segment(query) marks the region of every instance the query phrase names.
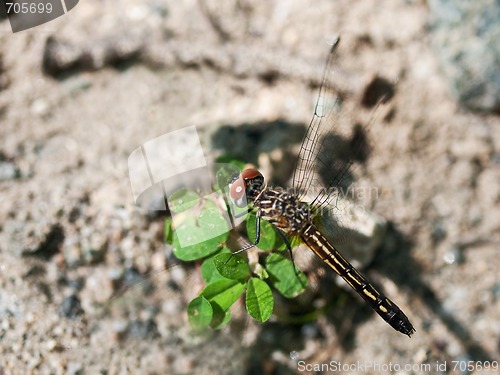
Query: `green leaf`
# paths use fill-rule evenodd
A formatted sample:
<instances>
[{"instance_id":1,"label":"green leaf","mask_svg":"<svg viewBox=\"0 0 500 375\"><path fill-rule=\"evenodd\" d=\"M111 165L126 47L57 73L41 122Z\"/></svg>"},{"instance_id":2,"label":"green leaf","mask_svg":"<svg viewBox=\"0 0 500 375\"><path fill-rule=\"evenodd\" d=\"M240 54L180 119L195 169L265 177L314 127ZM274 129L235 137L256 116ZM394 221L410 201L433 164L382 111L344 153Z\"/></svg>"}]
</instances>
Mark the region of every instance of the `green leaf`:
<instances>
[{"instance_id":1,"label":"green leaf","mask_svg":"<svg viewBox=\"0 0 500 375\"><path fill-rule=\"evenodd\" d=\"M179 260L190 261L203 258L212 254L219 250L221 243L225 242L228 237L230 228L219 208L212 201L205 201L200 213L192 210L180 213L174 219L174 224L177 224L173 236L173 248L174 254ZM219 234L214 237L218 232Z\"/></svg>"},{"instance_id":2,"label":"green leaf","mask_svg":"<svg viewBox=\"0 0 500 375\"><path fill-rule=\"evenodd\" d=\"M245 289L245 283L240 282L236 280L223 279L217 280L207 285L200 295L204 296L212 305L216 304L224 311L228 310L241 295Z\"/></svg>"},{"instance_id":3,"label":"green leaf","mask_svg":"<svg viewBox=\"0 0 500 375\"><path fill-rule=\"evenodd\" d=\"M208 284L214 281L225 278L218 272L214 262L214 257L219 254L224 253L232 253L227 247L223 247L218 253L207 258L203 262L201 266L201 273L202 277L206 284Z\"/></svg>"},{"instance_id":4,"label":"green leaf","mask_svg":"<svg viewBox=\"0 0 500 375\"><path fill-rule=\"evenodd\" d=\"M283 240L280 235L276 233L276 239L274 247L274 250L281 251L287 250L287 246L285 242ZM292 246L291 246L292 248L294 247ZM296 238L295 236L294 238Z\"/></svg>"},{"instance_id":5,"label":"green leaf","mask_svg":"<svg viewBox=\"0 0 500 375\"><path fill-rule=\"evenodd\" d=\"M202 330L208 327L212 321L213 315L213 310L211 305L207 299L202 296L198 296L189 303L188 308L188 319L190 324L194 329L198 330Z\"/></svg>"},{"instance_id":6,"label":"green leaf","mask_svg":"<svg viewBox=\"0 0 500 375\"><path fill-rule=\"evenodd\" d=\"M173 214L182 212L186 211L191 208L200 203L201 198L196 192L182 188L177 191L171 195L168 199L168 205L169 209Z\"/></svg>"},{"instance_id":7,"label":"green leaf","mask_svg":"<svg viewBox=\"0 0 500 375\"><path fill-rule=\"evenodd\" d=\"M226 238L222 235L217 237L191 246L182 247L179 243L178 237L174 233L173 244L173 252L176 257L181 260L186 261L191 261L203 258L212 254L216 252L220 249L220 245Z\"/></svg>"},{"instance_id":8,"label":"green leaf","mask_svg":"<svg viewBox=\"0 0 500 375\"><path fill-rule=\"evenodd\" d=\"M172 244L173 236L172 221L173 220L169 217L165 219L164 228L164 242L170 244Z\"/></svg>"},{"instance_id":9,"label":"green leaf","mask_svg":"<svg viewBox=\"0 0 500 375\"><path fill-rule=\"evenodd\" d=\"M222 310L220 306L219 306L215 303L211 304L211 305L214 311L213 317L211 322L210 325L213 329L220 329L224 327L230 321L231 317L231 315L230 310Z\"/></svg>"},{"instance_id":10,"label":"green leaf","mask_svg":"<svg viewBox=\"0 0 500 375\"><path fill-rule=\"evenodd\" d=\"M264 322L268 320L272 314L274 306L274 301L271 289L269 287L266 283L258 278L252 278L247 282L246 303L246 307L249 314L251 316L256 320L260 322Z\"/></svg>"},{"instance_id":11,"label":"green leaf","mask_svg":"<svg viewBox=\"0 0 500 375\"><path fill-rule=\"evenodd\" d=\"M261 219L260 226L260 240L257 246L258 248L263 250L270 251L276 248L276 237L280 236L276 232L276 231L269 222ZM246 222L246 227L249 240L253 243L255 239L256 235L256 219L255 215L250 215Z\"/></svg>"},{"instance_id":12,"label":"green leaf","mask_svg":"<svg viewBox=\"0 0 500 375\"><path fill-rule=\"evenodd\" d=\"M216 159L214 166L213 174L216 176L217 185L216 187L222 191L225 191L229 184L233 176L240 173L244 167L245 163L237 161L230 157L224 157L224 156Z\"/></svg>"},{"instance_id":13,"label":"green leaf","mask_svg":"<svg viewBox=\"0 0 500 375\"><path fill-rule=\"evenodd\" d=\"M217 270L223 277L234 280L246 280L250 275L250 268L247 261L239 255L234 255L230 253L223 253L217 254L214 258L214 264Z\"/></svg>"},{"instance_id":14,"label":"green leaf","mask_svg":"<svg viewBox=\"0 0 500 375\"><path fill-rule=\"evenodd\" d=\"M297 269L291 261L280 254L275 253L267 257L266 262L266 266L272 285L284 296L288 298L293 298L303 292L307 285L307 278L301 271Z\"/></svg>"}]
</instances>

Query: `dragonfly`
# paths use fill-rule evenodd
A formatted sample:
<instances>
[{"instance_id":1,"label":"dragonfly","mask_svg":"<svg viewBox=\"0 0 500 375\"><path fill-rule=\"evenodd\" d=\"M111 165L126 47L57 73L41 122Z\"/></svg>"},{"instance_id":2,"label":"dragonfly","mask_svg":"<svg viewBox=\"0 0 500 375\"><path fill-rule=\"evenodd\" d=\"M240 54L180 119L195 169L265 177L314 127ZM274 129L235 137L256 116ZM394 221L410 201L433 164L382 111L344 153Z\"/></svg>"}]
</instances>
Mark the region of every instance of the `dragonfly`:
<instances>
[{"instance_id":1,"label":"dragonfly","mask_svg":"<svg viewBox=\"0 0 500 375\"><path fill-rule=\"evenodd\" d=\"M337 198L330 189L339 186L348 173L353 160L342 160L332 163L328 155L328 144L325 140L329 136L333 136L335 128L331 83L334 62L340 38L337 38L332 45L327 60L313 118L308 127L299 152L296 168L293 175L293 185L291 191L267 187L263 175L254 167L250 167L233 176L229 182L229 193L232 203L241 208L248 207L256 216L256 234L253 242L233 253L240 253L258 245L260 240L260 221L265 220L272 224L286 244L288 251L292 254L289 238L298 237L324 262L344 280L381 317L396 330L411 337L415 330L409 319L401 309L370 282L347 260L343 256L318 228L315 222L316 215ZM324 184L314 175L317 168L334 168L334 172L328 182ZM309 203L304 201L305 194L311 191L316 191L315 198Z\"/></svg>"}]
</instances>

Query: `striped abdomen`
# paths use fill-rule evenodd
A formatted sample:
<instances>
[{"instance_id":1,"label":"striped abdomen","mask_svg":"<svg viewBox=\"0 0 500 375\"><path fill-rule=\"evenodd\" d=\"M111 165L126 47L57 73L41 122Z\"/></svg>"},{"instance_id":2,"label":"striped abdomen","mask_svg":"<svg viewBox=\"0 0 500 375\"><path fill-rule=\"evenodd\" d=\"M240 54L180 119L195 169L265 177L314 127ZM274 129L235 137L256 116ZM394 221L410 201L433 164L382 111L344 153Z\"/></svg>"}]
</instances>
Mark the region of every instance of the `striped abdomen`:
<instances>
[{"instance_id":1,"label":"striped abdomen","mask_svg":"<svg viewBox=\"0 0 500 375\"><path fill-rule=\"evenodd\" d=\"M365 277L360 274L328 241L320 232L315 225L310 224L302 231L301 236L305 243L326 263L354 289L381 317L395 329L400 332L409 336L416 331L405 314L401 311L399 307L384 295L376 290L374 286L367 281Z\"/></svg>"}]
</instances>

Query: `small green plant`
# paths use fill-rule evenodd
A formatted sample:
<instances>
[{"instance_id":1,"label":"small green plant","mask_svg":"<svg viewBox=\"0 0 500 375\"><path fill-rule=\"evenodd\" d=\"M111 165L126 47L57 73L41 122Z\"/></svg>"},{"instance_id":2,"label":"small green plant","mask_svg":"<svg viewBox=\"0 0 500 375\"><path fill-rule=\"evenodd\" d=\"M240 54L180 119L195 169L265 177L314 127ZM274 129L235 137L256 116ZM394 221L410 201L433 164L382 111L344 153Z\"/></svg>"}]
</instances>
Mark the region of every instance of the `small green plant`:
<instances>
[{"instance_id":1,"label":"small green plant","mask_svg":"<svg viewBox=\"0 0 500 375\"><path fill-rule=\"evenodd\" d=\"M174 216L175 230L172 230L172 219L167 219L165 226L165 240L173 245L174 256L183 261L202 261L201 274L206 285L199 295L188 304L188 318L192 327L202 330L208 327L221 328L230 321L230 308L244 293L246 310L251 317L260 322L265 322L271 317L274 306L273 290L288 298L294 298L305 289L307 282L305 275L295 266L291 260L281 254L286 247L282 240L270 223L261 220L261 235L258 247L261 251L258 261L249 262L245 253L234 255L226 245L231 227L225 215L228 207L220 207L221 200L213 195L202 198L192 191L182 190L169 197L169 205ZM247 235L251 242L255 237L255 215L249 215L246 219ZM196 243L199 239L210 238L210 239ZM184 243L192 241L192 245Z\"/></svg>"}]
</instances>

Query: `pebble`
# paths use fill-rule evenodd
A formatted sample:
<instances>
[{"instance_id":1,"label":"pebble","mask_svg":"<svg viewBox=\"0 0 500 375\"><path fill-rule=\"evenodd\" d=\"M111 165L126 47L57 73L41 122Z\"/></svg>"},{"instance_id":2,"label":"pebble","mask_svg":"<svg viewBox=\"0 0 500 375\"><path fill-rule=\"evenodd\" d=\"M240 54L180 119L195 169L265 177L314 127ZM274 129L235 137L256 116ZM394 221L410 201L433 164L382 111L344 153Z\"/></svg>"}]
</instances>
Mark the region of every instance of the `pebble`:
<instances>
[{"instance_id":1,"label":"pebble","mask_svg":"<svg viewBox=\"0 0 500 375\"><path fill-rule=\"evenodd\" d=\"M136 320L131 322L129 326L129 334L133 337L143 339L158 332L157 327L155 323L152 319L148 319L143 321Z\"/></svg>"},{"instance_id":2,"label":"pebble","mask_svg":"<svg viewBox=\"0 0 500 375\"><path fill-rule=\"evenodd\" d=\"M83 312L79 298L76 295L72 294L71 296L65 297L61 305L60 309L61 315L67 318L73 319L77 317L83 313Z\"/></svg>"},{"instance_id":3,"label":"pebble","mask_svg":"<svg viewBox=\"0 0 500 375\"><path fill-rule=\"evenodd\" d=\"M123 320L114 320L112 326L113 336L113 340L118 342L123 340L125 338L128 326L127 321Z\"/></svg>"},{"instance_id":4,"label":"pebble","mask_svg":"<svg viewBox=\"0 0 500 375\"><path fill-rule=\"evenodd\" d=\"M453 248L446 252L443 257L444 262L449 265L456 264L462 264L465 260L464 254L463 253L463 249L457 246L454 246Z\"/></svg>"},{"instance_id":5,"label":"pebble","mask_svg":"<svg viewBox=\"0 0 500 375\"><path fill-rule=\"evenodd\" d=\"M0 162L0 181L3 181L12 180L20 177L20 172L18 168L12 163L3 161L4 162Z\"/></svg>"},{"instance_id":6,"label":"pebble","mask_svg":"<svg viewBox=\"0 0 500 375\"><path fill-rule=\"evenodd\" d=\"M46 347L48 351L52 352L57 351L61 351L63 348L57 341L53 339L49 339L46 343Z\"/></svg>"}]
</instances>

